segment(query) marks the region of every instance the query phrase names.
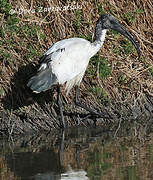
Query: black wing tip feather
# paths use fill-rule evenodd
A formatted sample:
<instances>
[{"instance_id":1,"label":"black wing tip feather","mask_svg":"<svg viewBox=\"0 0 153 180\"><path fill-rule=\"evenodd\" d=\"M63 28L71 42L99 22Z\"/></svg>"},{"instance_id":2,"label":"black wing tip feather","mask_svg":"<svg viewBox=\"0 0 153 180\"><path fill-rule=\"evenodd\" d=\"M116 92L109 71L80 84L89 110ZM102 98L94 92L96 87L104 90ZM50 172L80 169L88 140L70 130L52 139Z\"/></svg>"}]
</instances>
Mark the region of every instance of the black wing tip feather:
<instances>
[{"instance_id":1,"label":"black wing tip feather","mask_svg":"<svg viewBox=\"0 0 153 180\"><path fill-rule=\"evenodd\" d=\"M40 57L39 61L40 65L42 63L47 63L47 64L51 61L53 61L51 59L52 53L48 54L44 54L44 55Z\"/></svg>"},{"instance_id":2,"label":"black wing tip feather","mask_svg":"<svg viewBox=\"0 0 153 180\"><path fill-rule=\"evenodd\" d=\"M45 91L49 89L50 89L53 84L56 84L57 80L57 78L55 74L53 73L52 72L51 68L47 68L49 69L45 69L45 70L40 72L35 76L32 77L27 84L28 87L34 92L39 93L43 91Z\"/></svg>"}]
</instances>

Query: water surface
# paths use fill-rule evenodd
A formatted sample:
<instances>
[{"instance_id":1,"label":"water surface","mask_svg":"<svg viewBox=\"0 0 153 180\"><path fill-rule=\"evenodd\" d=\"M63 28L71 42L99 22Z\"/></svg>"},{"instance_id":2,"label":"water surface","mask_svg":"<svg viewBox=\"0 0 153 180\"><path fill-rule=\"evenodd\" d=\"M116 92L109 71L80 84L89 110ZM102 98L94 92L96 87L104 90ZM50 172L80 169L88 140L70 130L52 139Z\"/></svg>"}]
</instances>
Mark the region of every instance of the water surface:
<instances>
[{"instance_id":1,"label":"water surface","mask_svg":"<svg viewBox=\"0 0 153 180\"><path fill-rule=\"evenodd\" d=\"M0 144L0 179L5 180L58 180L99 180L147 180L153 179L153 137L151 133L147 135L144 132L143 128L141 129L133 125L132 129L122 132L119 126L106 128L73 128L63 131L58 131L47 133L31 134L21 137L11 138L8 140L1 139ZM128 129L128 126L124 128Z\"/></svg>"}]
</instances>

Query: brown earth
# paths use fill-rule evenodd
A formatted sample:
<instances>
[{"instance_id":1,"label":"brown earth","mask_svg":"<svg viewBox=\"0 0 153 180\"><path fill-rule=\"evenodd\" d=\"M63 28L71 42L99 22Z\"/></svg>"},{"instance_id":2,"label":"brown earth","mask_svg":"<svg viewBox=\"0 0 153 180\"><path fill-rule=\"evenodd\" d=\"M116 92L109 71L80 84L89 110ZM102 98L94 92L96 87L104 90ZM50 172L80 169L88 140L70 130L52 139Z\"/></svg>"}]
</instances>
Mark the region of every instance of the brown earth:
<instances>
[{"instance_id":1,"label":"brown earth","mask_svg":"<svg viewBox=\"0 0 153 180\"><path fill-rule=\"evenodd\" d=\"M72 37L81 37L92 40L95 24L100 14L104 12L113 14L135 37L139 41L142 56L138 60L136 52L129 42L120 35L109 31L107 34L105 43L98 55L92 58L80 87L80 93L81 101L100 111L109 113L113 118L112 122L119 122L127 120L138 121L143 115L143 123L153 116L153 38L152 34L153 14L153 5L151 0L122 1L106 0L102 1L98 0L72 2L68 1L57 1L47 2L28 0L23 0L22 2L1 0L0 19L1 17L0 32L0 123L1 121L0 131L1 135L21 134L31 131L49 130L59 127L59 112L56 100L56 87L44 93L38 94L33 94L26 86L27 81L36 71L39 59L44 52L54 43L59 40ZM65 94L63 85L64 116L68 127L81 125L85 126L94 124L93 117L88 114L82 109L75 106L73 101L75 93L73 89L67 97ZM98 126L110 121L100 118L96 122ZM11 9L15 10L15 14L10 15ZM100 61L105 58L108 61ZM103 64L103 68L102 72L100 68ZM65 10L66 6L69 10Z\"/></svg>"}]
</instances>

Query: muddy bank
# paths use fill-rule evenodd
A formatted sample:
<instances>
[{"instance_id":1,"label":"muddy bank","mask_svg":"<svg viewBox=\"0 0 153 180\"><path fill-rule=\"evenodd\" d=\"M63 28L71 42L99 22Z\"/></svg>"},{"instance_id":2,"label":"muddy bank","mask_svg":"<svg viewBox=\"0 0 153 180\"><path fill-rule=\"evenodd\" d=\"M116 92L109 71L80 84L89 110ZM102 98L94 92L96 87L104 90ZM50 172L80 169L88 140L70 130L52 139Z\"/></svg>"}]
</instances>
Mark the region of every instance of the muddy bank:
<instances>
[{"instance_id":1,"label":"muddy bank","mask_svg":"<svg viewBox=\"0 0 153 180\"><path fill-rule=\"evenodd\" d=\"M59 128L59 111L56 98L56 86L44 93L38 94L33 94L26 86L28 79L37 71L39 58L52 44L64 38L77 37L81 37L93 41L92 37L94 30L96 21L101 13L112 13L135 37L140 45L142 55L140 59L137 58L137 54L132 45L120 35L110 31L107 34L104 45L95 57L92 58L80 87L80 97L81 101L89 106L94 108L98 111L110 114L114 118L110 119L95 118L82 109L75 106L74 101L75 94L74 89L70 92L69 96L65 96L64 85L62 90L64 106L64 114L66 121L68 127L73 126L102 126L106 123L115 123L134 120L136 122L143 118L143 124L147 123L153 116L153 70L152 61L153 57L152 40L152 5L150 0L146 2L139 0L132 2L120 1L122 2L106 1L102 2L100 1L92 1L84 3L79 1L80 8L71 9L63 11L59 9L56 11L28 11L25 10L32 9L36 10L40 7L62 7L69 4L61 1L49 3L50 2L35 2L28 0L22 1L22 14L21 11L21 4L16 4L12 1L7 2L3 0L0 5L2 8L0 12L1 23L0 30L0 123L0 135L4 135L23 134L32 131L37 132L41 130L50 130Z\"/></svg>"},{"instance_id":2,"label":"muddy bank","mask_svg":"<svg viewBox=\"0 0 153 180\"><path fill-rule=\"evenodd\" d=\"M46 92L39 95L31 94L28 90L24 91L26 95L22 105L18 107L19 103L16 104L15 109L11 108L10 111L1 111L0 116L1 123L0 128L0 135L2 136L19 135L31 132L37 133L42 130L49 131L60 128L60 118L58 106L56 100L56 88L51 91ZM73 99L74 95L71 93L72 100L68 101L66 97L63 96L64 106L64 115L66 122L66 127L77 126L93 127L97 126L102 127L108 125L113 126L119 123L128 121L132 123L137 122L144 125L144 128L148 124L148 128L152 129L153 105L153 100L151 96L147 95L142 107L141 102L137 101L134 107L127 103L118 103L120 102L114 103L110 102L105 105L97 106L98 99L95 103L94 99L94 95L92 100L90 94L86 94L86 97L81 96L81 100L85 103L86 102L90 107L94 107L97 111L102 112L106 115L109 115L113 118L104 119L106 118L100 118L96 117L82 109L74 105ZM18 93L17 94L15 90L14 97L11 93L13 102L16 102ZM51 93L55 94L52 98Z\"/></svg>"}]
</instances>

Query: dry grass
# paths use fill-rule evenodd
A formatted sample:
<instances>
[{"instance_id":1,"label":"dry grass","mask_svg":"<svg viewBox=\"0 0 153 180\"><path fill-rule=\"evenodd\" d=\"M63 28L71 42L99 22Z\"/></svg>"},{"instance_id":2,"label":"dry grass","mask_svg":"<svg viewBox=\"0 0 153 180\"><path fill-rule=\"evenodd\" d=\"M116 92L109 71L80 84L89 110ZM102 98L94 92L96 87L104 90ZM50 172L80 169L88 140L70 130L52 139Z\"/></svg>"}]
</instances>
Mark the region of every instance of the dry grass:
<instances>
[{"instance_id":1,"label":"dry grass","mask_svg":"<svg viewBox=\"0 0 153 180\"><path fill-rule=\"evenodd\" d=\"M0 11L0 17L1 21L0 30L0 99L0 114L3 125L2 129L4 130L11 127L11 133L15 127L21 127L20 132L24 132L30 129L38 130L44 128L57 127L58 109L56 103L56 92L54 89L40 95L34 95L27 89L26 84L28 80L36 70L39 57L55 42L64 38L77 37L83 37L92 41L95 24L100 14L104 12L112 14L122 22L132 34L136 37L139 42L142 55L140 59L137 59L137 54L133 47L121 36L112 32L108 32L104 46L98 54L100 58L106 58L107 62L106 66L111 67L111 73L104 78L99 75L99 68L100 64L91 60L85 76L80 88L81 92L81 99L84 103L86 101L101 111L105 110L117 117L129 116L133 118L137 118L145 113L152 116L153 108L153 40L152 36L153 6L151 0L122 1L106 0L103 1L99 0L82 1L69 3L64 1L47 1L47 2L28 0L24 0L21 2L9 1ZM82 111L81 109L74 109L73 102L74 94L73 90L67 98L63 91L63 97L65 108L65 114L69 126L76 125L80 119L74 118L73 123L70 118L71 113ZM50 11L43 8L52 7L57 8L67 6L75 6L80 5L76 9L67 11L56 10L54 8ZM8 4L11 4L12 8L16 11L15 15L9 15L8 11L9 10ZM4 4L5 0L1 0L0 2ZM25 10L21 14L21 8Z\"/></svg>"}]
</instances>

